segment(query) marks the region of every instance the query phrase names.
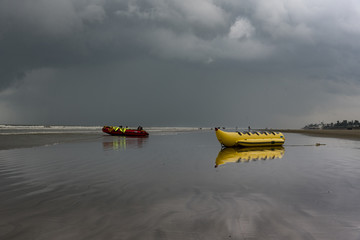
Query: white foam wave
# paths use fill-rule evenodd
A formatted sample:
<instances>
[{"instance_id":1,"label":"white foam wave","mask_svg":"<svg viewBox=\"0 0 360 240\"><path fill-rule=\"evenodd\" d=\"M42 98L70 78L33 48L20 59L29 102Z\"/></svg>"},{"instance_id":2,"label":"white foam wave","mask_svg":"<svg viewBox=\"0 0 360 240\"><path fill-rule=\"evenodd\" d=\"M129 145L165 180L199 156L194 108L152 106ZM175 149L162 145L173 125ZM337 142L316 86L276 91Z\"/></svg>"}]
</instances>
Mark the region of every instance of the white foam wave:
<instances>
[{"instance_id":1,"label":"white foam wave","mask_svg":"<svg viewBox=\"0 0 360 240\"><path fill-rule=\"evenodd\" d=\"M33 134L53 134L72 133L76 134L77 133L82 133L80 134L87 133L92 133L101 132L101 126L55 126L33 125L0 125L0 135L10 135Z\"/></svg>"},{"instance_id":2,"label":"white foam wave","mask_svg":"<svg viewBox=\"0 0 360 240\"><path fill-rule=\"evenodd\" d=\"M161 131L159 132L166 131L194 131L199 130L202 128L192 127L149 127L145 129L148 131L154 131L152 132Z\"/></svg>"},{"instance_id":3,"label":"white foam wave","mask_svg":"<svg viewBox=\"0 0 360 240\"><path fill-rule=\"evenodd\" d=\"M49 125L12 125L0 124L0 129L12 129L16 130L29 129L61 129L70 130L79 129L88 130L93 129L93 130L102 128L102 126L67 126L53 125L55 126Z\"/></svg>"}]
</instances>

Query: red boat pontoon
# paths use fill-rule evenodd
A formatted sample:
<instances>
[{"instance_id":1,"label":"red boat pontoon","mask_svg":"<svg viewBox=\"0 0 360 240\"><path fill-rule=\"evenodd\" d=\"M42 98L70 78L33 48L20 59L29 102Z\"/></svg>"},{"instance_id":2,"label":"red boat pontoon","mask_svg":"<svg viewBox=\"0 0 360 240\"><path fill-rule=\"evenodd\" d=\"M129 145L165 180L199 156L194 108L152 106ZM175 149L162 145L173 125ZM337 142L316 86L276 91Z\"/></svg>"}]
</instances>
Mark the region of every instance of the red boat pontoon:
<instances>
[{"instance_id":1,"label":"red boat pontoon","mask_svg":"<svg viewBox=\"0 0 360 240\"><path fill-rule=\"evenodd\" d=\"M129 136L140 137L144 137L150 135L144 130L142 130L142 128L137 129L133 129L123 128L111 126L104 126L102 129L103 132L114 136Z\"/></svg>"}]
</instances>

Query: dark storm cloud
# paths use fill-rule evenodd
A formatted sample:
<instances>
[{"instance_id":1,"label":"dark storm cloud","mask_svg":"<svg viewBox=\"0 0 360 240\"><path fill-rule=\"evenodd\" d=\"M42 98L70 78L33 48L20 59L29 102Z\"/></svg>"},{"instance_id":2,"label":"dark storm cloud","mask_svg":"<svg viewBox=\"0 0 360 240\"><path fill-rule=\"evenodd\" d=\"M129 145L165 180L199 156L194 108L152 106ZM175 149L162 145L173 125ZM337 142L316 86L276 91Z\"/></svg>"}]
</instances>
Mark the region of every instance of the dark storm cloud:
<instances>
[{"instance_id":1,"label":"dark storm cloud","mask_svg":"<svg viewBox=\"0 0 360 240\"><path fill-rule=\"evenodd\" d=\"M29 118L33 122L98 123L124 117L133 122L141 116L133 108L146 112L148 124L231 124L252 122L262 126L280 121L301 124L311 121L340 116L357 117L352 111L359 106L353 102L358 100L360 72L359 68L360 34L360 4L355 1L312 1L298 0L286 1L270 0L266 1L168 0L60 0L2 0L0 4L0 109L8 114L1 121L24 121ZM98 113L101 117L93 117L94 108L98 109L105 104L115 107L118 102L127 103L122 109L122 114L111 116L106 111ZM72 120L62 118L64 113L75 113ZM131 90L119 93L115 88L131 88ZM133 88L137 90L137 97L131 100ZM220 112L214 115L214 109ZM329 109L335 112L329 115Z\"/></svg>"}]
</instances>

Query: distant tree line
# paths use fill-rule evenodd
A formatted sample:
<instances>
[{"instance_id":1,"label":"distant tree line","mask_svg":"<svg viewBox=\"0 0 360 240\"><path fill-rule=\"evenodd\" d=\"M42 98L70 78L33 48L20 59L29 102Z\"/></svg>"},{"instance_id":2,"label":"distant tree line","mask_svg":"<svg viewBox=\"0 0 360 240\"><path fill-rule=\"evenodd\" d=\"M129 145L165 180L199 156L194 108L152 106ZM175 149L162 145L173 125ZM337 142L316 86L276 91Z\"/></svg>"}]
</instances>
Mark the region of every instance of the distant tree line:
<instances>
[{"instance_id":1,"label":"distant tree line","mask_svg":"<svg viewBox=\"0 0 360 240\"><path fill-rule=\"evenodd\" d=\"M325 123L321 122L320 124L316 124L312 123L305 126L304 129L360 129L360 122L357 120L347 121L349 120L343 120L342 122L338 121L335 123Z\"/></svg>"}]
</instances>

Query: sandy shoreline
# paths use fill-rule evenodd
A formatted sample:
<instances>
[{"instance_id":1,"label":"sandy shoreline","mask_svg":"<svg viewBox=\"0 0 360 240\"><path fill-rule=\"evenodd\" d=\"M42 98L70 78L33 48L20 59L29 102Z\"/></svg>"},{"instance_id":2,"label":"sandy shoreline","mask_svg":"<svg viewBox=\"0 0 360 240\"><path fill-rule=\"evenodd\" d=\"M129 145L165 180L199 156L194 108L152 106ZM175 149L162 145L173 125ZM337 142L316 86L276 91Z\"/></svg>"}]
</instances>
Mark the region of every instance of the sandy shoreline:
<instances>
[{"instance_id":1,"label":"sandy shoreline","mask_svg":"<svg viewBox=\"0 0 360 240\"><path fill-rule=\"evenodd\" d=\"M326 137L330 137L355 140L360 140L360 130L358 129L354 130L338 129L278 129L273 131L279 131L285 133L297 133L312 136Z\"/></svg>"}]
</instances>

